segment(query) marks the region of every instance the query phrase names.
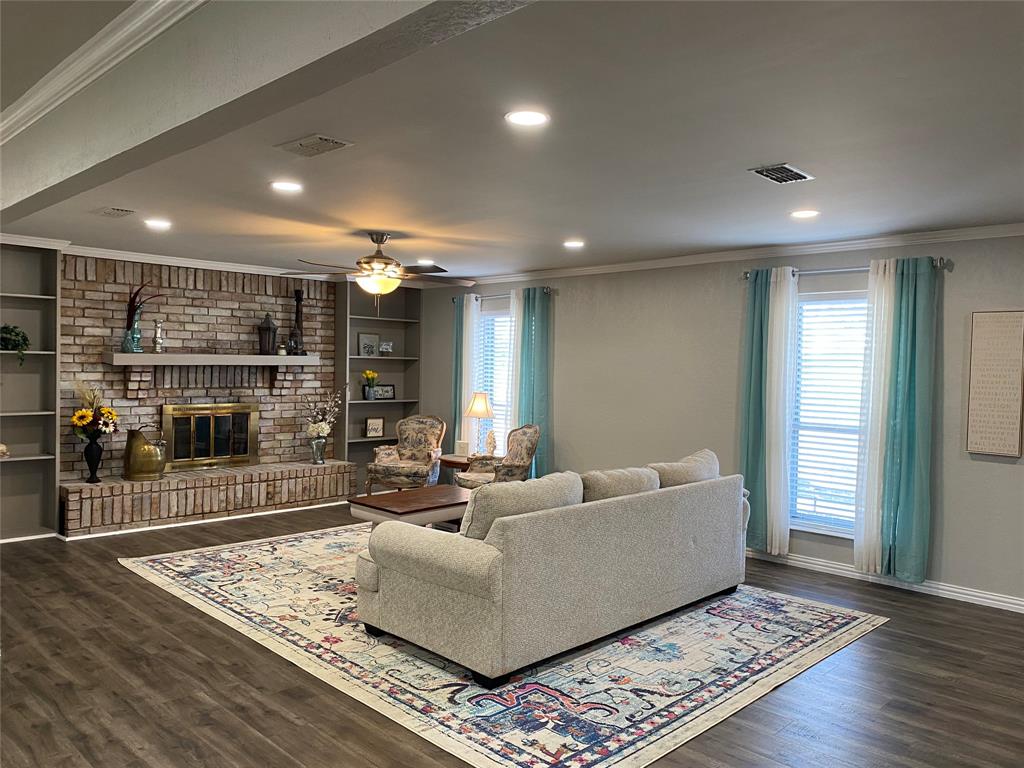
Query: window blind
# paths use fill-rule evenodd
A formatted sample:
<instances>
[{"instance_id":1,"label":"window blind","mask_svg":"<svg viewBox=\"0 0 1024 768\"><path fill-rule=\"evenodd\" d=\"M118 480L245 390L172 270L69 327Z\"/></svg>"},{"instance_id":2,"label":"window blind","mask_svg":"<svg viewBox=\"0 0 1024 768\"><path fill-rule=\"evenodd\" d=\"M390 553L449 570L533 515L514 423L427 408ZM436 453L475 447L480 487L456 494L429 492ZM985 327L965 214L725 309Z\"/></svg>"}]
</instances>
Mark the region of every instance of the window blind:
<instances>
[{"instance_id":1,"label":"window blind","mask_svg":"<svg viewBox=\"0 0 1024 768\"><path fill-rule=\"evenodd\" d=\"M514 323L510 314L509 303L506 298L503 302L482 300L480 318L476 333L474 355L474 390L488 393L494 415L494 419L481 419L477 433L477 444L471 447L477 452L484 452L487 431L494 429L498 454L504 454L508 433L512 428L512 375Z\"/></svg>"},{"instance_id":2,"label":"window blind","mask_svg":"<svg viewBox=\"0 0 1024 768\"><path fill-rule=\"evenodd\" d=\"M796 389L790 451L790 520L797 527L853 533L858 477L865 350L867 337L867 302L864 296L811 295L802 296L799 303L796 366Z\"/></svg>"}]
</instances>

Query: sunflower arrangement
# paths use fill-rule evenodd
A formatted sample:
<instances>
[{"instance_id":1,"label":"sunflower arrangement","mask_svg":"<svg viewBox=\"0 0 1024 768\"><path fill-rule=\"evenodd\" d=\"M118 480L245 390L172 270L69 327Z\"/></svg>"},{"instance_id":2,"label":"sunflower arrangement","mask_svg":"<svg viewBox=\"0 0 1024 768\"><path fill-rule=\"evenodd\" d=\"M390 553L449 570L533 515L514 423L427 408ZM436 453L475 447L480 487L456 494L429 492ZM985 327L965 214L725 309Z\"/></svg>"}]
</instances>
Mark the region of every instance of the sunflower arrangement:
<instances>
[{"instance_id":1,"label":"sunflower arrangement","mask_svg":"<svg viewBox=\"0 0 1024 768\"><path fill-rule=\"evenodd\" d=\"M119 432L119 416L115 408L102 405L102 395L96 387L84 385L80 382L74 385L81 402L81 407L75 410L70 419L74 434L82 440L95 440L105 435Z\"/></svg>"}]
</instances>

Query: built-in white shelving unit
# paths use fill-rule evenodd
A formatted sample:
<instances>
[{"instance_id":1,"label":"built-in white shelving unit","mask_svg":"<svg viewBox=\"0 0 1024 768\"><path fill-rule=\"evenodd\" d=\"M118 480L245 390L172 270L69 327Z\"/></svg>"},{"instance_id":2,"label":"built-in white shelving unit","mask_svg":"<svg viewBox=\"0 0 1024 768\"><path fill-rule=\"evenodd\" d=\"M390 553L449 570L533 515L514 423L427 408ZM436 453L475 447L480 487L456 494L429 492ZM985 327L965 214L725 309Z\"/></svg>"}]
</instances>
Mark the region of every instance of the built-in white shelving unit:
<instances>
[{"instance_id":1,"label":"built-in white shelving unit","mask_svg":"<svg viewBox=\"0 0 1024 768\"><path fill-rule=\"evenodd\" d=\"M395 426L398 420L418 412L420 388L421 290L404 287L380 298L379 317L371 297L352 282L338 285L336 299L336 374L340 384L345 374L350 385L346 412L338 421L343 427L335 430L335 456L353 461L358 465L357 486L360 490L365 479L365 465L373 459L375 445L396 441ZM380 374L378 384L395 386L395 400L367 400L363 398L362 371L370 368ZM375 334L380 341L392 341L394 349L391 355L363 355L358 346L359 334ZM384 417L384 437L365 437L365 422L368 417Z\"/></svg>"},{"instance_id":2,"label":"built-in white shelving unit","mask_svg":"<svg viewBox=\"0 0 1024 768\"><path fill-rule=\"evenodd\" d=\"M59 418L60 252L49 248L29 247L4 241L0 246L0 323L17 326L28 334L31 346L21 361L16 351L0 350L0 439L8 448L10 456L0 459L0 539L13 539L54 533L58 528Z\"/></svg>"}]
</instances>

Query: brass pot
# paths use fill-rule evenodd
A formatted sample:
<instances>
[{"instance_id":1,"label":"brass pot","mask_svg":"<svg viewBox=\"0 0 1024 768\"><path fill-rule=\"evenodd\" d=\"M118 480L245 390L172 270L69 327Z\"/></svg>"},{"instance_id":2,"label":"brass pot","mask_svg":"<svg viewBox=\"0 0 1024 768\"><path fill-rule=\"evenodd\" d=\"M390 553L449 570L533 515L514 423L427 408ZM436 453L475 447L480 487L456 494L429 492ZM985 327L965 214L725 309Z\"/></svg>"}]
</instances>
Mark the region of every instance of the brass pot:
<instances>
[{"instance_id":1,"label":"brass pot","mask_svg":"<svg viewBox=\"0 0 1024 768\"><path fill-rule=\"evenodd\" d=\"M132 481L141 480L146 481L162 479L167 461L166 450L166 442L161 439L151 441L147 439L141 430L131 428L128 432L124 456L122 478Z\"/></svg>"}]
</instances>

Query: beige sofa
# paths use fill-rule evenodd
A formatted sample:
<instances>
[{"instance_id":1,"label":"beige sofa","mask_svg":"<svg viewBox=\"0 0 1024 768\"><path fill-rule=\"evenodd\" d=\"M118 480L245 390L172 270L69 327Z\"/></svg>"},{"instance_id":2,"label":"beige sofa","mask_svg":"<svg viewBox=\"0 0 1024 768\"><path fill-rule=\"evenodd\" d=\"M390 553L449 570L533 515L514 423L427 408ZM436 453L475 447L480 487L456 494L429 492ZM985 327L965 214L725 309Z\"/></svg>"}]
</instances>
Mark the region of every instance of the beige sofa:
<instances>
[{"instance_id":1,"label":"beige sofa","mask_svg":"<svg viewBox=\"0 0 1024 768\"><path fill-rule=\"evenodd\" d=\"M699 600L734 589L744 578L746 506L740 475L660 488L659 476L673 478L671 472L645 468L603 473L588 485L590 501L584 501L585 476L562 472L537 480L494 484L474 490L459 535L396 522L384 522L372 532L368 549L357 559L358 611L370 635L393 634L467 667L482 686L502 685L511 672Z\"/></svg>"}]
</instances>

